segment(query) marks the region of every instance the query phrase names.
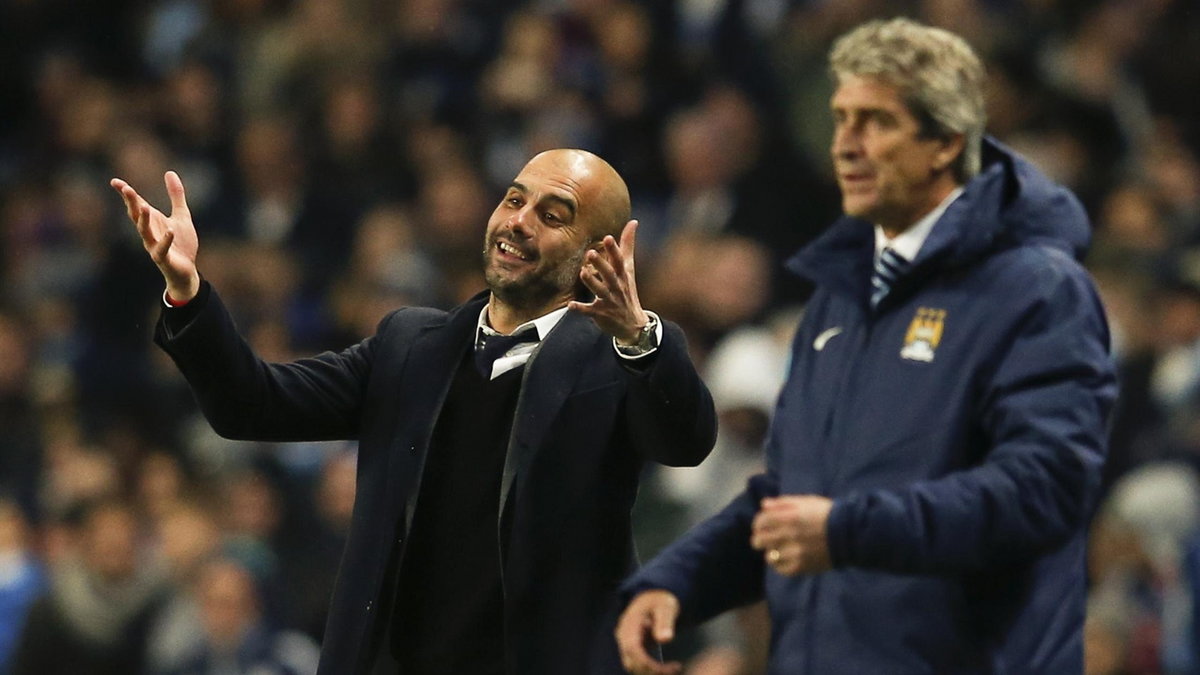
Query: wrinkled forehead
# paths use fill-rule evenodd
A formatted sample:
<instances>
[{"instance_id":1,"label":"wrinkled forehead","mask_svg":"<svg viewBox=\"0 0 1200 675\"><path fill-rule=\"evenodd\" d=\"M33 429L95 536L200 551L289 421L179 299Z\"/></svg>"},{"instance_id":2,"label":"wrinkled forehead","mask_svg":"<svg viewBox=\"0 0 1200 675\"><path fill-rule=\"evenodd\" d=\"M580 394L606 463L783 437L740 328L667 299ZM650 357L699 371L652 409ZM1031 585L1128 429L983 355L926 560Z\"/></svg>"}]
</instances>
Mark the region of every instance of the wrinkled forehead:
<instances>
[{"instance_id":1,"label":"wrinkled forehead","mask_svg":"<svg viewBox=\"0 0 1200 675\"><path fill-rule=\"evenodd\" d=\"M870 76L848 75L839 78L831 98L831 107L835 109L842 108L908 108L908 103L905 99L903 91L897 86L885 80Z\"/></svg>"}]
</instances>

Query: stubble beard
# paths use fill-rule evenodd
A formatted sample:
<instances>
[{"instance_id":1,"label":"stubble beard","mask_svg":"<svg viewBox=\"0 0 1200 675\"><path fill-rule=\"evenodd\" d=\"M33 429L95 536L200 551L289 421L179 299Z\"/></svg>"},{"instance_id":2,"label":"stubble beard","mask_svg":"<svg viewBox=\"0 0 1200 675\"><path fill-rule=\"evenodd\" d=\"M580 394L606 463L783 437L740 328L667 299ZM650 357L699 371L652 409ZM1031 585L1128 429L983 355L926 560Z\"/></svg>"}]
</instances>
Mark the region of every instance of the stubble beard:
<instances>
[{"instance_id":1,"label":"stubble beard","mask_svg":"<svg viewBox=\"0 0 1200 675\"><path fill-rule=\"evenodd\" d=\"M588 247L583 247L568 258L549 268L532 270L514 278L507 277L491 263L496 243L489 238L483 252L484 272L485 280L490 292L507 305L517 309L531 310L541 308L557 298L566 296L579 297L583 288L578 276Z\"/></svg>"}]
</instances>

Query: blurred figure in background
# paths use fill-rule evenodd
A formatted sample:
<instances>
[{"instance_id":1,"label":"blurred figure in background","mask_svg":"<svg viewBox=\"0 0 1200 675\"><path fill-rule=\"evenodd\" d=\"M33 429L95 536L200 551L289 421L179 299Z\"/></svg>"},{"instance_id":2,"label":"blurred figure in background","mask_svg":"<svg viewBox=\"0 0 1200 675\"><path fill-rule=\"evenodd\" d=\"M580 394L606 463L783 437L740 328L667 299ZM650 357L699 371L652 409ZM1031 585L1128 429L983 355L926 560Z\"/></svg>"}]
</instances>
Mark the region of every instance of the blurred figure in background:
<instances>
[{"instance_id":1,"label":"blurred figure in background","mask_svg":"<svg viewBox=\"0 0 1200 675\"><path fill-rule=\"evenodd\" d=\"M144 671L146 643L149 624L164 591L163 579L156 569L140 563L143 552L135 513L128 505L113 499L98 499L80 504L72 554L52 569L49 589L30 609L26 624L13 657L11 672L15 675L44 675L48 673L78 673L82 675L125 675Z\"/></svg>"},{"instance_id":2,"label":"blurred figure in background","mask_svg":"<svg viewBox=\"0 0 1200 675\"><path fill-rule=\"evenodd\" d=\"M769 255L762 245L746 237L729 234L681 233L669 240L657 258L658 264L647 271L646 298L678 319L687 332L690 353L702 364L720 340L739 327L760 319L771 295Z\"/></svg>"},{"instance_id":3,"label":"blurred figure in background","mask_svg":"<svg viewBox=\"0 0 1200 675\"><path fill-rule=\"evenodd\" d=\"M837 40L828 57L836 88L830 103L835 126L830 151L846 214L788 264L818 287L801 318L767 444L766 466L728 506L664 550L622 586L629 602L616 629L624 666L637 675L679 673L681 663L661 663L646 652L646 643L671 641L677 622L693 623L766 597L771 617L770 673L852 672L1065 673L1083 670L1086 524L1099 496L1109 414L1117 391L1106 319L1091 279L1079 261L1090 238L1089 221L1079 201L1016 154L984 136L983 67L973 49L955 34L906 19L863 23Z\"/></svg>"},{"instance_id":4,"label":"blurred figure in background","mask_svg":"<svg viewBox=\"0 0 1200 675\"><path fill-rule=\"evenodd\" d=\"M314 496L315 510L311 527L306 530L303 543L297 546L299 553L288 557L285 566L285 586L288 590L290 620L288 624L319 640L323 638L330 599L332 595L341 558L351 527L356 490L357 457L355 452L344 451L329 456L322 468Z\"/></svg>"},{"instance_id":5,"label":"blurred figure in background","mask_svg":"<svg viewBox=\"0 0 1200 675\"><path fill-rule=\"evenodd\" d=\"M192 592L199 579L200 571L207 562L217 556L221 549L222 533L218 523L202 501L175 501L160 512L154 519L159 562L169 584L167 595L152 620L147 642L147 672L168 671L182 666L198 647L203 635L200 609Z\"/></svg>"},{"instance_id":6,"label":"blurred figure in background","mask_svg":"<svg viewBox=\"0 0 1200 675\"><path fill-rule=\"evenodd\" d=\"M1085 640L1086 660L1097 668L1107 663L1112 672L1139 675L1154 673L1195 673L1200 662L1194 647L1196 625L1192 607L1200 568L1193 567L1200 534L1200 478L1193 467L1176 461L1149 461L1123 475L1100 506L1093 525L1089 567L1092 583L1088 611L1090 640Z\"/></svg>"},{"instance_id":7,"label":"blurred figure in background","mask_svg":"<svg viewBox=\"0 0 1200 675\"><path fill-rule=\"evenodd\" d=\"M15 501L26 514L36 514L40 506L37 477L42 467L43 433L37 414L37 400L33 383L36 345L27 327L15 313L0 309L0 449L0 493Z\"/></svg>"},{"instance_id":8,"label":"blurred figure in background","mask_svg":"<svg viewBox=\"0 0 1200 675\"><path fill-rule=\"evenodd\" d=\"M31 544L29 524L17 504L7 497L0 496L0 673L8 675L15 646L25 624L28 611L33 602L43 595L46 583L45 572Z\"/></svg>"},{"instance_id":9,"label":"blurred figure in background","mask_svg":"<svg viewBox=\"0 0 1200 675\"><path fill-rule=\"evenodd\" d=\"M235 558L223 557L205 562L190 587L201 618L201 630L195 647L178 667L151 671L154 675L256 675L260 673L283 675L314 675L317 670L319 648L313 640L297 632L276 629L264 618L259 590L253 573Z\"/></svg>"}]
</instances>

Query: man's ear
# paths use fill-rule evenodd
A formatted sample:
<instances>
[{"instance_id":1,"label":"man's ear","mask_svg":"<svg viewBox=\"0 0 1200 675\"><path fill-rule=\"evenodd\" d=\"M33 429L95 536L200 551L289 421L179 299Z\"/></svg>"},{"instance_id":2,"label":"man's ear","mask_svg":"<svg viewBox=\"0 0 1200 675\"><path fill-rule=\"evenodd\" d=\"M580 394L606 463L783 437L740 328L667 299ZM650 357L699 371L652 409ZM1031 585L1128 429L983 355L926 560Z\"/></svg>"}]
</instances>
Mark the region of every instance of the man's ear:
<instances>
[{"instance_id":1,"label":"man's ear","mask_svg":"<svg viewBox=\"0 0 1200 675\"><path fill-rule=\"evenodd\" d=\"M965 134L952 134L943 139L939 139L940 147L935 155L933 166L935 170L939 173L949 168L961 155L965 148Z\"/></svg>"}]
</instances>

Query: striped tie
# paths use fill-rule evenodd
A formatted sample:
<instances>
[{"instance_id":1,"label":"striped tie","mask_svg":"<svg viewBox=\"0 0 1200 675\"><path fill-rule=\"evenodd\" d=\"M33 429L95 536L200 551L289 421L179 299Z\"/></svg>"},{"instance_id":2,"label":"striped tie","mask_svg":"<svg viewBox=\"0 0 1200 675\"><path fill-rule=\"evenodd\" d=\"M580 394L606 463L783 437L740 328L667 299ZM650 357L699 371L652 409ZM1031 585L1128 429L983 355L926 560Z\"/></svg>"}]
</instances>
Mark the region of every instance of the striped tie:
<instances>
[{"instance_id":1,"label":"striped tie","mask_svg":"<svg viewBox=\"0 0 1200 675\"><path fill-rule=\"evenodd\" d=\"M871 282L872 286L870 302L871 308L875 309L889 292L894 284L905 272L908 266L908 261L889 247L885 247L875 261Z\"/></svg>"}]
</instances>

